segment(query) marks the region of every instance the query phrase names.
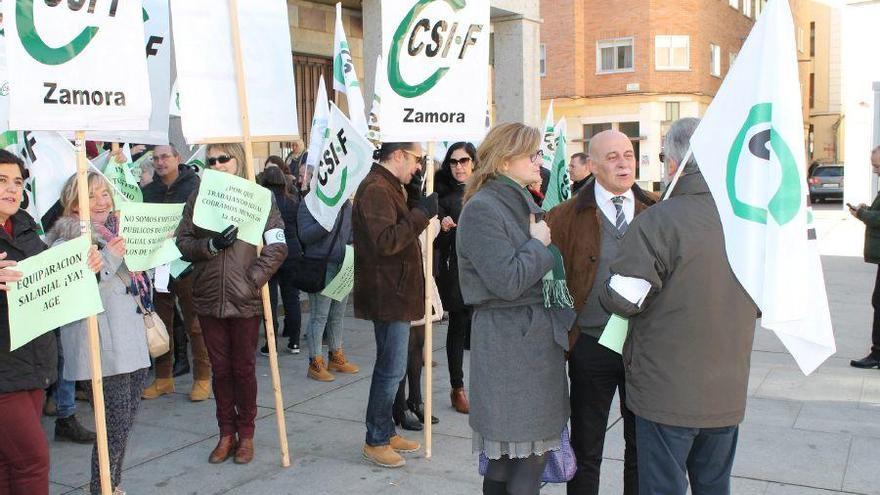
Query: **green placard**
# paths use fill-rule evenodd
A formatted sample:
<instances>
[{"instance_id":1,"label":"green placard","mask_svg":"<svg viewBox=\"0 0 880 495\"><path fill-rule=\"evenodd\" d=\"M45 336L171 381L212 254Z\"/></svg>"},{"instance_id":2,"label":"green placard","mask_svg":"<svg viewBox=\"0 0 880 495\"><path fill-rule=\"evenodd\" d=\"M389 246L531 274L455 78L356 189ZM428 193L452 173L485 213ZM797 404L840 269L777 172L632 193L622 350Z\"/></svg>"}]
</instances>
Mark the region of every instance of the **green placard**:
<instances>
[{"instance_id":1,"label":"green placard","mask_svg":"<svg viewBox=\"0 0 880 495\"><path fill-rule=\"evenodd\" d=\"M104 310L101 300L96 277L88 267L87 261L90 244L87 238L81 237L62 244L18 263L15 269L22 273L22 279L11 286L8 296L9 320L11 352L51 330L99 313Z\"/></svg>"},{"instance_id":2,"label":"green placard","mask_svg":"<svg viewBox=\"0 0 880 495\"><path fill-rule=\"evenodd\" d=\"M179 258L170 263L170 275L175 279L179 278L182 273L192 264Z\"/></svg>"},{"instance_id":3,"label":"green placard","mask_svg":"<svg viewBox=\"0 0 880 495\"><path fill-rule=\"evenodd\" d=\"M112 155L104 170L104 174L113 187L114 199L114 203L118 207L127 202L142 203L143 197L138 180L132 172L130 163L118 163Z\"/></svg>"},{"instance_id":4,"label":"green placard","mask_svg":"<svg viewBox=\"0 0 880 495\"><path fill-rule=\"evenodd\" d=\"M194 210L193 221L196 226L215 232L221 232L232 224L239 227L238 238L253 245L260 244L271 206L271 192L257 184L231 174L208 169L204 171Z\"/></svg>"},{"instance_id":5,"label":"green placard","mask_svg":"<svg viewBox=\"0 0 880 495\"><path fill-rule=\"evenodd\" d=\"M342 266L337 274L327 285L321 294L334 300L340 301L346 297L353 289L354 277L354 251L351 245L346 246L345 255Z\"/></svg>"},{"instance_id":6,"label":"green placard","mask_svg":"<svg viewBox=\"0 0 880 495\"><path fill-rule=\"evenodd\" d=\"M622 354L622 349L628 333L628 320L615 314L612 314L598 342L601 345L614 351L619 354Z\"/></svg>"},{"instance_id":7,"label":"green placard","mask_svg":"<svg viewBox=\"0 0 880 495\"><path fill-rule=\"evenodd\" d=\"M123 203L119 208L120 214L120 234L126 241L125 261L130 271L143 271L178 259L181 255L174 242L173 235L181 219L184 204Z\"/></svg>"}]
</instances>

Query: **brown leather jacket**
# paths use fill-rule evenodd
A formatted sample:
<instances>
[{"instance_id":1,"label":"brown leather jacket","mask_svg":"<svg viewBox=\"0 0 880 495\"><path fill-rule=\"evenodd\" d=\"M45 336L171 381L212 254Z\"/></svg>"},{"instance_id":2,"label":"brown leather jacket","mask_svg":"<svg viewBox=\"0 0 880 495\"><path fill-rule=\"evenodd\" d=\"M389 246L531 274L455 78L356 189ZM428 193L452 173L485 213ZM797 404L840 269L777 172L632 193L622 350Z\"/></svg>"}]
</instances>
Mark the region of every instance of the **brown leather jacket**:
<instances>
[{"instance_id":1,"label":"brown leather jacket","mask_svg":"<svg viewBox=\"0 0 880 495\"><path fill-rule=\"evenodd\" d=\"M424 317L425 280L419 236L427 226L429 220L420 209L408 209L405 191L396 177L381 165L374 165L357 190L352 216L355 259L354 302L355 317L360 319L384 321L415 321Z\"/></svg>"},{"instance_id":2,"label":"brown leather jacket","mask_svg":"<svg viewBox=\"0 0 880 495\"><path fill-rule=\"evenodd\" d=\"M176 231L176 243L184 258L193 263L192 283L193 307L198 315L219 318L248 318L262 315L261 289L284 262L288 252L286 243L276 243L265 246L258 258L256 247L241 240L236 240L233 245L215 255L210 252L208 242L216 233L194 226L193 221L194 204L200 188L196 188L187 201L181 222ZM274 200L264 231L284 228L284 223Z\"/></svg>"},{"instance_id":3,"label":"brown leather jacket","mask_svg":"<svg viewBox=\"0 0 880 495\"><path fill-rule=\"evenodd\" d=\"M554 245L558 247L563 257L568 288L573 299L573 309L580 314L593 286L600 253L602 228L600 222L601 211L596 204L595 193L595 180L581 188L576 196L550 210L546 216L546 220L551 230L551 237ZM632 188L635 199L635 214L637 215L656 202L658 198L656 194L641 190L636 184ZM569 349L573 349L580 332L576 324L569 333Z\"/></svg>"}]
</instances>

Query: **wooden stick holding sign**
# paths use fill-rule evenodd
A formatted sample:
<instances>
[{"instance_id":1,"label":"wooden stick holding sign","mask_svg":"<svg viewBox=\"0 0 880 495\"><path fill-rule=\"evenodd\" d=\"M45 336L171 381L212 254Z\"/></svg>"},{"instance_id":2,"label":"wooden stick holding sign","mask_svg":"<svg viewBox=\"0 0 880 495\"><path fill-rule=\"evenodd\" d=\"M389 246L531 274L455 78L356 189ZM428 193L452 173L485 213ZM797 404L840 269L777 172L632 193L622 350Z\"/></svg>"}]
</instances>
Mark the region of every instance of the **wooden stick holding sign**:
<instances>
[{"instance_id":1,"label":"wooden stick holding sign","mask_svg":"<svg viewBox=\"0 0 880 495\"><path fill-rule=\"evenodd\" d=\"M238 13L237 0L229 0L231 30L234 52L235 73L241 117L247 176L249 180L256 181L247 99ZM283 467L290 467L290 462L286 431L286 427L275 337L275 332L268 284L262 287L261 293L265 322L266 336L269 353L270 372L273 386L279 441ZM262 245L257 245L257 256L261 253Z\"/></svg>"},{"instance_id":2,"label":"wooden stick holding sign","mask_svg":"<svg viewBox=\"0 0 880 495\"><path fill-rule=\"evenodd\" d=\"M109 465L109 453L108 449L102 374L97 316L90 316L86 319L90 356L91 379L98 457L99 471L102 495L112 495L112 490ZM85 131L76 131L75 136L77 159L77 178L78 206L82 235L91 241L92 236L90 215L88 178L89 162L86 155L85 144Z\"/></svg>"},{"instance_id":3,"label":"wooden stick holding sign","mask_svg":"<svg viewBox=\"0 0 880 495\"><path fill-rule=\"evenodd\" d=\"M426 230L426 241L424 246L425 290L425 316L424 325L425 329L424 352L425 385L424 428L425 457L430 459L432 455L432 393L433 313L433 226L430 220ZM427 158L425 174L426 180L426 195L431 195L434 191L434 142L429 142L427 148Z\"/></svg>"}]
</instances>

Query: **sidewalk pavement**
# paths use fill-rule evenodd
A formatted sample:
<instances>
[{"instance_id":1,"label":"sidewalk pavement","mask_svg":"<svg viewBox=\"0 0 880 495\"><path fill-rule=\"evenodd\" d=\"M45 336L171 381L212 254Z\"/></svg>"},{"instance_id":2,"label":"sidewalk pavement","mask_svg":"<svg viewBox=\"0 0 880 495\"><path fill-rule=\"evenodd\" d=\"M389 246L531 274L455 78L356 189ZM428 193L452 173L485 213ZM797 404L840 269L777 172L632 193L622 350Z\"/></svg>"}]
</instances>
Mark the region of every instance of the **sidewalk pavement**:
<instances>
[{"instance_id":1,"label":"sidewalk pavement","mask_svg":"<svg viewBox=\"0 0 880 495\"><path fill-rule=\"evenodd\" d=\"M258 356L259 404L255 460L248 466L207 464L208 455L218 439L213 400L192 404L187 397L191 383L190 375L177 380L177 393L143 403L130 439L122 486L130 495L153 494L473 494L482 491L466 415L457 414L450 406L445 349L445 325L435 326L433 385L434 414L441 420L434 428L432 460L425 459L422 453L407 455L407 466L390 471L367 463L360 457L365 433L363 422L375 350L370 322L346 318L345 354L362 369L358 375L338 375L333 383L322 383L306 378L308 353L279 355L291 466L281 469L272 390L266 357ZM758 329L752 359L747 416L741 428L734 472L733 493L747 495L880 494L880 370L859 370L849 367L849 359L864 357L869 348L871 316L870 298L876 268L861 261L862 227L835 206L817 211L817 225L838 350L815 374L805 378L772 333ZM79 493L90 477L91 447L52 441L52 418L44 418L44 427L51 440L51 494ZM623 441L621 420L615 403L608 424L602 482L602 494L622 494ZM78 402L78 415L92 425L90 406ZM548 485L541 494L564 494L564 486ZM402 432L409 438L419 438L411 432Z\"/></svg>"}]
</instances>

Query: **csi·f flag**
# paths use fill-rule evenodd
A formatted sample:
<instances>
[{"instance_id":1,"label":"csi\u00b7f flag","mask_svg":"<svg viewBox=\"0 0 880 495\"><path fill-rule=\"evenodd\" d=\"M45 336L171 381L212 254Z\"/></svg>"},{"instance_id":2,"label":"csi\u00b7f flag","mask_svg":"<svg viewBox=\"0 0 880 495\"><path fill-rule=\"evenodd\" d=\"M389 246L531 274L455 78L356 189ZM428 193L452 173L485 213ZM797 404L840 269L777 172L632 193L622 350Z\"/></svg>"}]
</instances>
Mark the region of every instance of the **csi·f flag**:
<instances>
[{"instance_id":1,"label":"csi\u00b7f flag","mask_svg":"<svg viewBox=\"0 0 880 495\"><path fill-rule=\"evenodd\" d=\"M368 127L365 112L365 106L360 84L355 70L346 36L343 28L341 3L336 3L336 17L334 43L333 74L333 89L346 95L350 119L354 127L361 135L366 136L368 131Z\"/></svg>"},{"instance_id":2,"label":"csi\u00b7f flag","mask_svg":"<svg viewBox=\"0 0 880 495\"><path fill-rule=\"evenodd\" d=\"M369 112L367 138L376 148L380 147L382 139L381 130L381 107L382 95L386 93L388 86L387 75L385 71L378 69L383 67L383 62L382 55L378 54L374 82L374 93L370 113Z\"/></svg>"},{"instance_id":3,"label":"csi\u00b7f flag","mask_svg":"<svg viewBox=\"0 0 880 495\"><path fill-rule=\"evenodd\" d=\"M793 21L788 0L771 0L746 41L739 56L691 140L691 148L714 198L723 226L728 261L735 275L762 312L761 326L774 332L792 355L803 372L808 375L836 351L822 272L807 198L803 124Z\"/></svg>"},{"instance_id":4,"label":"csi\u00b7f flag","mask_svg":"<svg viewBox=\"0 0 880 495\"><path fill-rule=\"evenodd\" d=\"M546 195L542 204L543 210L548 211L558 204L568 200L571 196L571 182L567 167L566 158L567 126L565 118L561 118L555 127L555 137L554 154L551 158L551 163L549 183Z\"/></svg>"},{"instance_id":5,"label":"csi\u00b7f flag","mask_svg":"<svg viewBox=\"0 0 880 495\"><path fill-rule=\"evenodd\" d=\"M323 75L319 79L319 85L315 103L309 139L309 144L306 162L308 166L314 167L319 163L329 120L329 106L327 92Z\"/></svg>"},{"instance_id":6,"label":"csi\u00b7f flag","mask_svg":"<svg viewBox=\"0 0 880 495\"><path fill-rule=\"evenodd\" d=\"M541 148L543 156L542 166L548 170L552 170L556 146L556 141L557 133L554 124L553 99L551 100L545 118L542 130L542 139Z\"/></svg>"}]
</instances>

